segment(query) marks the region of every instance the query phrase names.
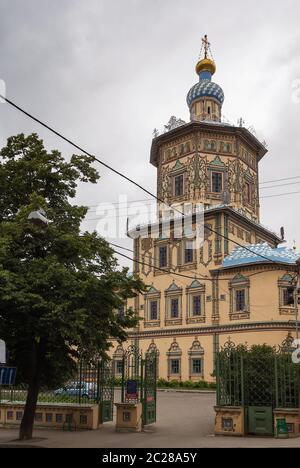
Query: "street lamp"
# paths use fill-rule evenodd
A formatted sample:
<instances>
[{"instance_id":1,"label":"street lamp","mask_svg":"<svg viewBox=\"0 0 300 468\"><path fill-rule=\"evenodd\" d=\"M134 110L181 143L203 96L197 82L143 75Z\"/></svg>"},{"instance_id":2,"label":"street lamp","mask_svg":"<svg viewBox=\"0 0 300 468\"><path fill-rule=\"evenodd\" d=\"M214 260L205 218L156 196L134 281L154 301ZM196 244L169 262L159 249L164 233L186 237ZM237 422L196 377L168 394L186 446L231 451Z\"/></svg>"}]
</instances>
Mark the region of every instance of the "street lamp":
<instances>
[{"instance_id":1,"label":"street lamp","mask_svg":"<svg viewBox=\"0 0 300 468\"><path fill-rule=\"evenodd\" d=\"M49 222L49 221L46 217L46 212L42 209L38 209L40 210L33 211L30 213L27 219L34 224L40 227L44 227L45 228L48 226Z\"/></svg>"}]
</instances>

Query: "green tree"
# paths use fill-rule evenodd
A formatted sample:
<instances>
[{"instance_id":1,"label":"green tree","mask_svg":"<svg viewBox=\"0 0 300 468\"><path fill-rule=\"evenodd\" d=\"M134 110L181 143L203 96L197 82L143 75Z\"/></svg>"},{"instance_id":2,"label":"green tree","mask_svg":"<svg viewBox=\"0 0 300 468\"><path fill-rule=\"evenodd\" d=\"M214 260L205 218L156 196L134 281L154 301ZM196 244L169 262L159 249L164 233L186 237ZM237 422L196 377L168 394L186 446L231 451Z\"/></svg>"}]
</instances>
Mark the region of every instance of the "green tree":
<instances>
[{"instance_id":1,"label":"green tree","mask_svg":"<svg viewBox=\"0 0 300 468\"><path fill-rule=\"evenodd\" d=\"M35 133L27 137L21 134L8 139L7 146L0 151L0 336L6 341L11 361L18 365L18 378L28 385L28 393L20 429L20 439L28 439L32 437L34 417L39 391L42 385L52 387L60 384L70 376L74 370L76 359L84 354L86 359L105 355L110 346L109 337L122 341L126 339L126 329L136 325L137 319L131 308L122 319L116 312L126 301L145 289L143 283L124 269L120 270L110 245L96 233L80 232L80 225L87 212L87 207L71 205L70 200L75 197L78 181L96 183L99 178L90 158L73 155L68 163L58 151L47 152L42 142ZM28 214L40 208L44 209L50 222L47 228L32 224L28 219Z\"/></svg>"}]
</instances>

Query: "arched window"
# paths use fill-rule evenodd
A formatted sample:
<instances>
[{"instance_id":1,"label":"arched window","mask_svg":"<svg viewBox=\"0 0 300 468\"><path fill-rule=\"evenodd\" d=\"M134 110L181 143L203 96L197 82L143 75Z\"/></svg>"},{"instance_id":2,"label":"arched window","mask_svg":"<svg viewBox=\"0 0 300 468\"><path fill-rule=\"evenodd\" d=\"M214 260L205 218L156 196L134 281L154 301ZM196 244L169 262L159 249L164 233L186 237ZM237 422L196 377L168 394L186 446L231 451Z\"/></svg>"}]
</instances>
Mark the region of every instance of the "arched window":
<instances>
[{"instance_id":1,"label":"arched window","mask_svg":"<svg viewBox=\"0 0 300 468\"><path fill-rule=\"evenodd\" d=\"M165 292L165 325L178 325L182 323L182 287L177 286L174 281Z\"/></svg>"},{"instance_id":2,"label":"arched window","mask_svg":"<svg viewBox=\"0 0 300 468\"><path fill-rule=\"evenodd\" d=\"M122 344L119 344L113 354L114 374L118 377L122 376L123 368L123 362L124 350Z\"/></svg>"},{"instance_id":3,"label":"arched window","mask_svg":"<svg viewBox=\"0 0 300 468\"><path fill-rule=\"evenodd\" d=\"M168 379L171 380L181 380L181 361L182 351L178 344L176 340L176 338L174 338L173 342L170 347L167 353L168 365Z\"/></svg>"},{"instance_id":4,"label":"arched window","mask_svg":"<svg viewBox=\"0 0 300 468\"><path fill-rule=\"evenodd\" d=\"M152 285L145 295L145 307L144 326L147 327L160 326L160 301L161 293Z\"/></svg>"},{"instance_id":5,"label":"arched window","mask_svg":"<svg viewBox=\"0 0 300 468\"><path fill-rule=\"evenodd\" d=\"M193 342L191 347L188 352L189 358L189 378L192 379L198 378L203 378L204 374L204 350L201 345L199 341L197 336L196 335L194 342Z\"/></svg>"},{"instance_id":6,"label":"arched window","mask_svg":"<svg viewBox=\"0 0 300 468\"><path fill-rule=\"evenodd\" d=\"M279 308L280 314L285 315L291 314L292 315L296 314L297 310L296 292L295 285L296 287L295 277L288 273L284 274L278 281L279 293Z\"/></svg>"},{"instance_id":7,"label":"arched window","mask_svg":"<svg viewBox=\"0 0 300 468\"><path fill-rule=\"evenodd\" d=\"M242 275L238 274L229 282L230 298L230 320L249 319L250 317L250 304L249 300L250 280Z\"/></svg>"},{"instance_id":8,"label":"arched window","mask_svg":"<svg viewBox=\"0 0 300 468\"><path fill-rule=\"evenodd\" d=\"M205 285L200 283L198 280L194 280L186 289L187 297L187 315L186 319L188 324L193 323L205 323Z\"/></svg>"}]
</instances>

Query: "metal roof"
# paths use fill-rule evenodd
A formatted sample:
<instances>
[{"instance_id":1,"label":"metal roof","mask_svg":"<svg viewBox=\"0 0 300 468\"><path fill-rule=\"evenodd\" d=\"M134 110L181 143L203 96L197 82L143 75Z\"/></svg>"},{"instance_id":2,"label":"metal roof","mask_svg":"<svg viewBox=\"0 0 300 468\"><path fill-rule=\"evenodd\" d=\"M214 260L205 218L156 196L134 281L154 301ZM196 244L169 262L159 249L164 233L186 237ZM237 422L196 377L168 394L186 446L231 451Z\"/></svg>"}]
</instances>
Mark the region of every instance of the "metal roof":
<instances>
[{"instance_id":1,"label":"metal roof","mask_svg":"<svg viewBox=\"0 0 300 468\"><path fill-rule=\"evenodd\" d=\"M246 245L248 250L242 247L238 247L229 255L225 258L222 264L223 268L233 267L250 264L257 263L266 263L268 258L272 262L283 263L288 264L295 265L297 261L300 257L300 253L298 253L294 250L287 247L283 247L273 248L269 244L265 243L255 244ZM265 260L262 256L267 258Z\"/></svg>"}]
</instances>

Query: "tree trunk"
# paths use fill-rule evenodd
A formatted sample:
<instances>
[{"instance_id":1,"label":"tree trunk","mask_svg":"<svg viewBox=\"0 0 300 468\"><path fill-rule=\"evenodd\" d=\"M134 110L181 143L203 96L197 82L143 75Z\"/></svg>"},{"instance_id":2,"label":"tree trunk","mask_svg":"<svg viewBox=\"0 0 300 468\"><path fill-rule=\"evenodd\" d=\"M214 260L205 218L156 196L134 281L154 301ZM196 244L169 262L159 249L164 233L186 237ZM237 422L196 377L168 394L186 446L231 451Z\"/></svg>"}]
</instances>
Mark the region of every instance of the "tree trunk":
<instances>
[{"instance_id":1,"label":"tree trunk","mask_svg":"<svg viewBox=\"0 0 300 468\"><path fill-rule=\"evenodd\" d=\"M32 438L34 421L41 379L42 367L43 366L45 353L44 352L45 348L44 344L40 342L39 344L34 344L33 346L31 362L31 374L26 401L24 409L24 412L20 427L19 436L19 440L28 440Z\"/></svg>"},{"instance_id":2,"label":"tree trunk","mask_svg":"<svg viewBox=\"0 0 300 468\"><path fill-rule=\"evenodd\" d=\"M38 381L34 380L36 381L31 382L29 386L28 391L24 412L20 428L19 437L20 440L27 440L32 438L34 421L35 413L36 409L39 390L40 385Z\"/></svg>"}]
</instances>

